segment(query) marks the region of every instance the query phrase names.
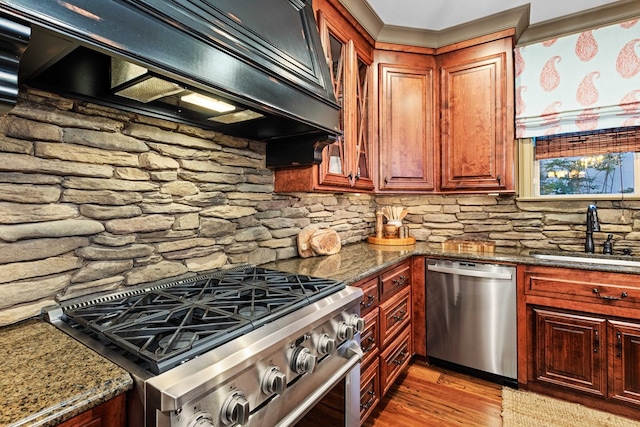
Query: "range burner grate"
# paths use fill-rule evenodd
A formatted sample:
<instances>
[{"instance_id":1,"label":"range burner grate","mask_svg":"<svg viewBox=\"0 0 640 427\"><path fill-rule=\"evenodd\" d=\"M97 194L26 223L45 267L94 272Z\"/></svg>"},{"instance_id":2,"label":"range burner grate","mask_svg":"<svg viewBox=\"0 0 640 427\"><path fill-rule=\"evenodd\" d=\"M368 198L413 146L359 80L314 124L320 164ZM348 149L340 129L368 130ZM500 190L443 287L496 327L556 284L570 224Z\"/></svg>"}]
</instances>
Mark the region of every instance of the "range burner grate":
<instances>
[{"instance_id":1,"label":"range burner grate","mask_svg":"<svg viewBox=\"0 0 640 427\"><path fill-rule=\"evenodd\" d=\"M110 346L116 346L127 358L143 360L147 369L157 375L181 363L227 342L328 295L344 288L343 282L255 267L237 269L217 272L171 283L138 289L63 308L64 320Z\"/></svg>"}]
</instances>

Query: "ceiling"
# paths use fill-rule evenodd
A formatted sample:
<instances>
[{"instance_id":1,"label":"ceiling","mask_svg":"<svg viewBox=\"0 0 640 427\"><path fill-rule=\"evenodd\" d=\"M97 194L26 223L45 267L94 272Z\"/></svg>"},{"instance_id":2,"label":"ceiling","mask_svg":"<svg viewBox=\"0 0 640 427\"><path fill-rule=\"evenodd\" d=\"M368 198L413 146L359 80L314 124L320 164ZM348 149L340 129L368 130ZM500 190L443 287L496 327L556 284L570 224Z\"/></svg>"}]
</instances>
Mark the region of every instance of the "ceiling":
<instances>
[{"instance_id":1,"label":"ceiling","mask_svg":"<svg viewBox=\"0 0 640 427\"><path fill-rule=\"evenodd\" d=\"M515 0L408 0L365 0L382 22L386 25L437 31L463 24L517 7L530 4L529 24L536 24L616 2L618 0Z\"/></svg>"}]
</instances>

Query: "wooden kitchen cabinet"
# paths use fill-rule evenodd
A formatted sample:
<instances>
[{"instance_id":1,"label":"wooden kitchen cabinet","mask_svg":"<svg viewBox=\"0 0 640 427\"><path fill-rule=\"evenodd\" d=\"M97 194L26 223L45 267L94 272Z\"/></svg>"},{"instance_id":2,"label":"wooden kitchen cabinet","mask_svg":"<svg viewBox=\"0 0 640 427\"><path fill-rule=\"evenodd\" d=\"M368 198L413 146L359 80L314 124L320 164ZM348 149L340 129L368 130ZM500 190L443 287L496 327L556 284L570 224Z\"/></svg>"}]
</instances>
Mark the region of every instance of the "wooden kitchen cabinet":
<instances>
[{"instance_id":1,"label":"wooden kitchen cabinet","mask_svg":"<svg viewBox=\"0 0 640 427\"><path fill-rule=\"evenodd\" d=\"M610 272L579 270L564 268L536 266L518 266L518 382L524 388L640 420L640 290L640 281L636 275Z\"/></svg>"},{"instance_id":2,"label":"wooden kitchen cabinet","mask_svg":"<svg viewBox=\"0 0 640 427\"><path fill-rule=\"evenodd\" d=\"M625 322L612 320L608 322L608 346L611 350L610 358L612 362L610 363L608 375L609 383L609 398L617 401L629 403L635 405L640 405L640 323Z\"/></svg>"},{"instance_id":3,"label":"wooden kitchen cabinet","mask_svg":"<svg viewBox=\"0 0 640 427\"><path fill-rule=\"evenodd\" d=\"M377 191L382 192L466 193L515 192L514 137L514 110L513 29L500 32L435 49L378 44L374 53L374 69L376 73L378 115L376 124L378 163Z\"/></svg>"},{"instance_id":4,"label":"wooden kitchen cabinet","mask_svg":"<svg viewBox=\"0 0 640 427\"><path fill-rule=\"evenodd\" d=\"M125 394L121 394L64 422L58 425L58 427L124 427L126 424Z\"/></svg>"},{"instance_id":5,"label":"wooden kitchen cabinet","mask_svg":"<svg viewBox=\"0 0 640 427\"><path fill-rule=\"evenodd\" d=\"M368 277L353 285L363 288L364 296L360 303L362 316L365 321L365 329L361 334L361 347L364 353L361 365L361 424L368 417L398 376L409 363L412 355L412 339L411 330L412 308L411 301L412 279L412 260L407 260L383 270L374 276Z\"/></svg>"},{"instance_id":6,"label":"wooden kitchen cabinet","mask_svg":"<svg viewBox=\"0 0 640 427\"><path fill-rule=\"evenodd\" d=\"M441 162L441 176L440 189L447 192L468 191L494 191L499 192L514 191L514 96L513 41L511 36L438 55L441 121L440 126Z\"/></svg>"},{"instance_id":7,"label":"wooden kitchen cabinet","mask_svg":"<svg viewBox=\"0 0 640 427\"><path fill-rule=\"evenodd\" d=\"M380 386L383 396L387 393L389 389L400 374L409 364L412 354L410 330L406 330L390 345L381 353L380 360Z\"/></svg>"},{"instance_id":8,"label":"wooden kitchen cabinet","mask_svg":"<svg viewBox=\"0 0 640 427\"><path fill-rule=\"evenodd\" d=\"M326 58L329 64L334 91L338 102L341 106L340 123L342 134L336 141L324 148L321 163L317 165L284 168L274 171L275 179L274 187L276 192L308 191L353 191L364 192L373 190L370 138L370 124L371 106L370 97L372 85L370 68L373 61L373 41L363 28L352 18L338 0L315 0L313 5Z\"/></svg>"},{"instance_id":9,"label":"wooden kitchen cabinet","mask_svg":"<svg viewBox=\"0 0 640 427\"><path fill-rule=\"evenodd\" d=\"M435 172L437 164L435 83L436 71L436 63L435 56L417 53L409 53L377 48L374 55L377 74L379 114L378 121L379 146L378 151L378 189L382 191L435 191Z\"/></svg>"},{"instance_id":10,"label":"wooden kitchen cabinet","mask_svg":"<svg viewBox=\"0 0 640 427\"><path fill-rule=\"evenodd\" d=\"M376 406L379 402L381 397L380 389L379 368L377 360L375 364L368 364L366 370L361 372L360 410L360 420L361 424L373 411Z\"/></svg>"},{"instance_id":11,"label":"wooden kitchen cabinet","mask_svg":"<svg viewBox=\"0 0 640 427\"><path fill-rule=\"evenodd\" d=\"M380 317L379 338L381 347L384 348L388 347L393 337L397 336L400 331L407 330L411 317L410 288L406 288L393 297L381 304L380 305Z\"/></svg>"},{"instance_id":12,"label":"wooden kitchen cabinet","mask_svg":"<svg viewBox=\"0 0 640 427\"><path fill-rule=\"evenodd\" d=\"M605 319L597 318L534 308L536 333L535 338L535 380L560 385L600 396L606 395L606 360Z\"/></svg>"}]
</instances>

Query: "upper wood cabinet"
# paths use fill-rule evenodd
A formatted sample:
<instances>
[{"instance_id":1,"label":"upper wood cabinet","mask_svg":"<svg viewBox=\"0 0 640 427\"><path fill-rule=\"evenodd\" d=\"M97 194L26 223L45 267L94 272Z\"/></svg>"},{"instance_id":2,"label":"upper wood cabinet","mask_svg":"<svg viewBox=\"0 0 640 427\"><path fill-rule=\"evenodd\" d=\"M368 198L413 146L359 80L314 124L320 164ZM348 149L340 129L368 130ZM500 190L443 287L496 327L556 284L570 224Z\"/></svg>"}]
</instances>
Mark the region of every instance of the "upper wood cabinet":
<instances>
[{"instance_id":1,"label":"upper wood cabinet","mask_svg":"<svg viewBox=\"0 0 640 427\"><path fill-rule=\"evenodd\" d=\"M383 191L430 191L435 189L435 171L437 162L435 124L436 120L435 88L436 61L434 56L400 52L379 49L374 54L377 74L379 115L378 120L379 149L378 162L379 167L378 178L378 188Z\"/></svg>"},{"instance_id":2,"label":"upper wood cabinet","mask_svg":"<svg viewBox=\"0 0 640 427\"><path fill-rule=\"evenodd\" d=\"M441 121L440 125L441 163L441 191L514 191L514 140L513 83L514 79L512 38L508 37L438 55Z\"/></svg>"},{"instance_id":3,"label":"upper wood cabinet","mask_svg":"<svg viewBox=\"0 0 640 427\"><path fill-rule=\"evenodd\" d=\"M321 164L316 165L275 170L275 191L281 192L294 191L372 191L373 187L370 143L371 71L373 44L366 34L336 0L322 0L313 2L325 55L330 69L335 94L338 102L342 107L340 121L342 135L336 142L325 147Z\"/></svg>"},{"instance_id":4,"label":"upper wood cabinet","mask_svg":"<svg viewBox=\"0 0 640 427\"><path fill-rule=\"evenodd\" d=\"M378 170L377 189L381 192L437 192L452 193L511 192L515 191L513 87L514 78L513 61L513 30L505 31L436 49L412 48L395 45L378 45L374 54L377 88L377 126Z\"/></svg>"}]
</instances>

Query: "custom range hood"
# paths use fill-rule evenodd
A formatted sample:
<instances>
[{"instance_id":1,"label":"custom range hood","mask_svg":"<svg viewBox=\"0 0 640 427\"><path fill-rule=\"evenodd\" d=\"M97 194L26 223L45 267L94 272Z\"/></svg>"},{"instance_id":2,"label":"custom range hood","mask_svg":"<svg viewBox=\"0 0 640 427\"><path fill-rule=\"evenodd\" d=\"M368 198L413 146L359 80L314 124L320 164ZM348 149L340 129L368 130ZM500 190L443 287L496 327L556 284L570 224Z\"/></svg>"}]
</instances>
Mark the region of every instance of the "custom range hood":
<instances>
[{"instance_id":1,"label":"custom range hood","mask_svg":"<svg viewBox=\"0 0 640 427\"><path fill-rule=\"evenodd\" d=\"M243 137L267 142L267 166L274 167L320 163L322 148L339 134L339 107L334 96L329 68L324 58L310 0L0 0L0 99L5 113L15 104L20 83L118 108L210 128L232 136Z\"/></svg>"}]
</instances>

